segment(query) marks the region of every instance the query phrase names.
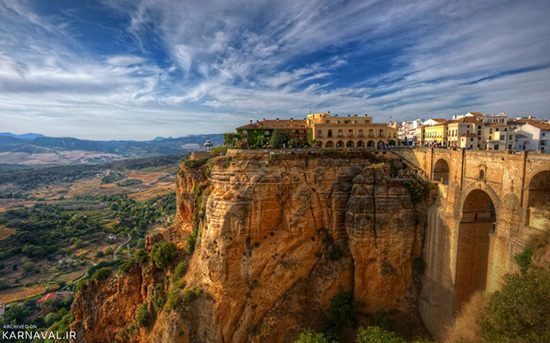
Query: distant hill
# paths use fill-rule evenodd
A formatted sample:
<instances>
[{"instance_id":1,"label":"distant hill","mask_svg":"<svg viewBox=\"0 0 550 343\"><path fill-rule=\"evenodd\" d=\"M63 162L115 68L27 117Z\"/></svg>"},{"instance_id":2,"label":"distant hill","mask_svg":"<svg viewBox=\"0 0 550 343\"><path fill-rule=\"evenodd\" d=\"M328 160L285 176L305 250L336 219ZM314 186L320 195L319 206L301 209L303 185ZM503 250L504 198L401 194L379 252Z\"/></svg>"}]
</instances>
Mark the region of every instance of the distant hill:
<instances>
[{"instance_id":1,"label":"distant hill","mask_svg":"<svg viewBox=\"0 0 550 343\"><path fill-rule=\"evenodd\" d=\"M43 137L45 136L41 134L31 133L22 134L20 135L14 134L7 132L1 132L0 135L1 136L13 137L25 140L32 140L35 138L39 137Z\"/></svg>"},{"instance_id":2,"label":"distant hill","mask_svg":"<svg viewBox=\"0 0 550 343\"><path fill-rule=\"evenodd\" d=\"M69 137L48 137L38 134L30 133L22 135L17 135L9 133L0 133L0 164L8 165L43 166L78 164L95 164L131 158L140 158L164 155L183 154L193 150L201 149L206 140L210 140L214 146L223 144L223 134L208 134L190 135L183 137L173 138L158 137L150 141L118 141L114 140L106 141L85 140Z\"/></svg>"}]
</instances>

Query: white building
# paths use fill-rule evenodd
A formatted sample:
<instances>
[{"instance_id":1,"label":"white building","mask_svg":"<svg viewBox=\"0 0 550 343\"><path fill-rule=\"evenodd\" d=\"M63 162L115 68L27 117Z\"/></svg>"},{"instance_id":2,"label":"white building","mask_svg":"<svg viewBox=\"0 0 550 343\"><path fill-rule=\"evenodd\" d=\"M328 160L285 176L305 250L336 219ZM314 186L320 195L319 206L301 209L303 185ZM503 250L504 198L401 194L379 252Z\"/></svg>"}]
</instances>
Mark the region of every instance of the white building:
<instances>
[{"instance_id":1,"label":"white building","mask_svg":"<svg viewBox=\"0 0 550 343\"><path fill-rule=\"evenodd\" d=\"M416 140L416 129L422 125L424 121L423 119L415 119L417 120L400 122L398 126L398 136L399 140L403 141L404 140L408 141L412 141Z\"/></svg>"},{"instance_id":2,"label":"white building","mask_svg":"<svg viewBox=\"0 0 550 343\"><path fill-rule=\"evenodd\" d=\"M547 154L550 150L550 123L547 122L530 120L523 125L518 126L515 132L516 135L514 145L514 149L525 151L535 151L539 150Z\"/></svg>"}]
</instances>

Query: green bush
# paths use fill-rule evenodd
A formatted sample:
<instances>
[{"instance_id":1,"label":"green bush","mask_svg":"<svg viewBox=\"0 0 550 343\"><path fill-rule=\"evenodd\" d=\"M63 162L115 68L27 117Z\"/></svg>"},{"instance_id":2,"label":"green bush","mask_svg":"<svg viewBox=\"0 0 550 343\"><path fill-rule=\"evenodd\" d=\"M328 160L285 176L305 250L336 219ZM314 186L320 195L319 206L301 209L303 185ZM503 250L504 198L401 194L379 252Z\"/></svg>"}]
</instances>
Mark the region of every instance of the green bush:
<instances>
[{"instance_id":1,"label":"green bush","mask_svg":"<svg viewBox=\"0 0 550 343\"><path fill-rule=\"evenodd\" d=\"M148 309L147 303L144 303L139 306L137 310L136 320L137 326L142 327L147 326L151 317L151 315Z\"/></svg>"},{"instance_id":2,"label":"green bush","mask_svg":"<svg viewBox=\"0 0 550 343\"><path fill-rule=\"evenodd\" d=\"M356 315L359 305L359 303L355 300L352 291L344 291L341 286L339 292L335 296L330 299L330 306L327 312L330 317L330 320L335 327L339 329L346 323L354 327L357 323L356 319Z\"/></svg>"},{"instance_id":3,"label":"green bush","mask_svg":"<svg viewBox=\"0 0 550 343\"><path fill-rule=\"evenodd\" d=\"M161 310L164 306L166 302L166 296L165 289L163 284L157 284L154 289L153 291L152 302L153 305L155 310L157 311Z\"/></svg>"},{"instance_id":4,"label":"green bush","mask_svg":"<svg viewBox=\"0 0 550 343\"><path fill-rule=\"evenodd\" d=\"M146 263L148 258L148 256L145 250L143 249L138 249L135 257L139 265L142 265Z\"/></svg>"},{"instance_id":5,"label":"green bush","mask_svg":"<svg viewBox=\"0 0 550 343\"><path fill-rule=\"evenodd\" d=\"M196 239L199 231L198 228L194 228L191 234L188 236L185 247L185 250L188 255L192 255L194 252L196 243Z\"/></svg>"},{"instance_id":6,"label":"green bush","mask_svg":"<svg viewBox=\"0 0 550 343\"><path fill-rule=\"evenodd\" d=\"M288 147L288 144L291 138L290 132L287 130L276 130L278 129L274 130L272 134L269 142L269 146L272 148L278 149L283 148L286 144Z\"/></svg>"},{"instance_id":7,"label":"green bush","mask_svg":"<svg viewBox=\"0 0 550 343\"><path fill-rule=\"evenodd\" d=\"M376 326L370 326L366 328L360 326L357 338L355 343L405 343L405 341L398 337L394 332L388 331Z\"/></svg>"},{"instance_id":8,"label":"green bush","mask_svg":"<svg viewBox=\"0 0 550 343\"><path fill-rule=\"evenodd\" d=\"M176 247L173 243L165 241L160 241L153 246L150 256L151 260L156 267L160 269L165 269L173 263L175 256L176 251Z\"/></svg>"},{"instance_id":9,"label":"green bush","mask_svg":"<svg viewBox=\"0 0 550 343\"><path fill-rule=\"evenodd\" d=\"M186 289L184 292L183 296L183 300L186 302L192 301L193 300L200 296L200 295L202 291L198 286L195 287Z\"/></svg>"},{"instance_id":10,"label":"green bush","mask_svg":"<svg viewBox=\"0 0 550 343\"><path fill-rule=\"evenodd\" d=\"M186 272L188 267L188 263L185 261L181 261L175 268L174 270L173 277L174 280L180 279L184 276Z\"/></svg>"},{"instance_id":11,"label":"green bush","mask_svg":"<svg viewBox=\"0 0 550 343\"><path fill-rule=\"evenodd\" d=\"M132 258L128 260L119 265L118 270L119 270L119 274L127 274L131 270L135 263L136 262L134 258Z\"/></svg>"},{"instance_id":12,"label":"green bush","mask_svg":"<svg viewBox=\"0 0 550 343\"><path fill-rule=\"evenodd\" d=\"M532 252L530 249L526 249L521 253L515 255L514 258L516 262L519 266L520 267L520 271L524 274L526 273L530 266L532 261Z\"/></svg>"},{"instance_id":13,"label":"green bush","mask_svg":"<svg viewBox=\"0 0 550 343\"><path fill-rule=\"evenodd\" d=\"M424 193L424 187L417 180L413 179L413 180L403 182L405 186L409 192L411 199L412 203L416 203L420 202Z\"/></svg>"},{"instance_id":14,"label":"green bush","mask_svg":"<svg viewBox=\"0 0 550 343\"><path fill-rule=\"evenodd\" d=\"M333 343L328 338L327 339L323 333L321 333L317 332L310 329L306 329L305 331L300 334L299 338L294 342L297 343Z\"/></svg>"},{"instance_id":15,"label":"green bush","mask_svg":"<svg viewBox=\"0 0 550 343\"><path fill-rule=\"evenodd\" d=\"M550 342L550 270L539 267L531 267L524 273L509 274L504 276L504 282L501 290L494 293L490 296L487 312L481 323L481 334L486 341L490 343L494 342L505 343Z\"/></svg>"},{"instance_id":16,"label":"green bush","mask_svg":"<svg viewBox=\"0 0 550 343\"><path fill-rule=\"evenodd\" d=\"M110 276L112 271L111 268L107 267L102 267L94 272L90 278L91 281L98 281L106 279Z\"/></svg>"}]
</instances>

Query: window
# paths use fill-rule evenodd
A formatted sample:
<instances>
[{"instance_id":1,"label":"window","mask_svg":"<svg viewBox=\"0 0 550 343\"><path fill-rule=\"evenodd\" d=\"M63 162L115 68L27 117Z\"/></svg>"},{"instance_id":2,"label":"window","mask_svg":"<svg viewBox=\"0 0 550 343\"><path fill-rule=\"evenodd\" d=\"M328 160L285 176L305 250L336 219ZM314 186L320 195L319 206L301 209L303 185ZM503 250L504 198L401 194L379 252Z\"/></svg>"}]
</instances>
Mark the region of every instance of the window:
<instances>
[{"instance_id":1,"label":"window","mask_svg":"<svg viewBox=\"0 0 550 343\"><path fill-rule=\"evenodd\" d=\"M351 122L349 120L345 120L344 123L344 124L348 124Z\"/></svg>"},{"instance_id":2,"label":"window","mask_svg":"<svg viewBox=\"0 0 550 343\"><path fill-rule=\"evenodd\" d=\"M479 131L476 133L480 136L481 135L481 131Z\"/></svg>"},{"instance_id":3,"label":"window","mask_svg":"<svg viewBox=\"0 0 550 343\"><path fill-rule=\"evenodd\" d=\"M500 140L505 140L506 136L504 135L500 135Z\"/></svg>"},{"instance_id":4,"label":"window","mask_svg":"<svg viewBox=\"0 0 550 343\"><path fill-rule=\"evenodd\" d=\"M475 140L472 138L469 140L472 142Z\"/></svg>"},{"instance_id":5,"label":"window","mask_svg":"<svg viewBox=\"0 0 550 343\"><path fill-rule=\"evenodd\" d=\"M494 145L494 150L499 150L499 145Z\"/></svg>"},{"instance_id":6,"label":"window","mask_svg":"<svg viewBox=\"0 0 550 343\"><path fill-rule=\"evenodd\" d=\"M326 125L327 124L330 124L331 121L329 120L325 120Z\"/></svg>"},{"instance_id":7,"label":"window","mask_svg":"<svg viewBox=\"0 0 550 343\"><path fill-rule=\"evenodd\" d=\"M480 170L479 173L479 178L480 180L484 180L484 170Z\"/></svg>"},{"instance_id":8,"label":"window","mask_svg":"<svg viewBox=\"0 0 550 343\"><path fill-rule=\"evenodd\" d=\"M327 136L329 137L333 137L333 134L331 129L328 130L328 135Z\"/></svg>"},{"instance_id":9,"label":"window","mask_svg":"<svg viewBox=\"0 0 550 343\"><path fill-rule=\"evenodd\" d=\"M493 132L492 129L489 129L489 133L491 134Z\"/></svg>"},{"instance_id":10,"label":"window","mask_svg":"<svg viewBox=\"0 0 550 343\"><path fill-rule=\"evenodd\" d=\"M496 128L495 131L498 132L499 130L499 128Z\"/></svg>"},{"instance_id":11,"label":"window","mask_svg":"<svg viewBox=\"0 0 550 343\"><path fill-rule=\"evenodd\" d=\"M318 130L317 134L318 136L322 136L322 130Z\"/></svg>"},{"instance_id":12,"label":"window","mask_svg":"<svg viewBox=\"0 0 550 343\"><path fill-rule=\"evenodd\" d=\"M542 136L545 136L547 134L544 132L543 131Z\"/></svg>"},{"instance_id":13,"label":"window","mask_svg":"<svg viewBox=\"0 0 550 343\"><path fill-rule=\"evenodd\" d=\"M478 126L478 130L479 130L483 127L480 126Z\"/></svg>"}]
</instances>

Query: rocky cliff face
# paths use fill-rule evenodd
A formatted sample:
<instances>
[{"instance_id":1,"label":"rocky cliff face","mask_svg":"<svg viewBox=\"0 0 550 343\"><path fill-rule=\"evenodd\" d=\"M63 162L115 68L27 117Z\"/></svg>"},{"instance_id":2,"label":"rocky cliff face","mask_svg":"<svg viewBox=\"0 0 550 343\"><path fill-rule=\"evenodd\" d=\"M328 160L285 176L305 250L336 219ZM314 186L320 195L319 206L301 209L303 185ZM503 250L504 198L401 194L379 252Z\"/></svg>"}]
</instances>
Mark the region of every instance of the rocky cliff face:
<instances>
[{"instance_id":1,"label":"rocky cliff face","mask_svg":"<svg viewBox=\"0 0 550 343\"><path fill-rule=\"evenodd\" d=\"M324 310L329 306L329 300L339 289L352 290L357 300L363 303L360 311L371 312L382 309L415 314L417 292L412 263L413 259L420 255L426 208L426 197L419 197L420 185L400 177L408 172L398 160L390 161L364 153L313 156L307 155L218 157L201 166L182 166L177 176L178 209L177 224L160 235L148 239L148 246L161 239L172 241L178 245L180 258L189 259L189 268L184 279L187 288L198 287L203 291L199 297L171 310L165 308L157 313L146 328L142 328L127 340L145 342L293 342L305 327L321 328L326 317ZM119 330L132 321L138 304L151 301L154 288L161 284L169 291L168 276L150 266L134 268L128 275L105 281L78 295L73 309L80 342L103 342L116 340ZM198 235L195 251L191 256L183 257L182 251L187 238L194 230Z\"/></svg>"}]
</instances>

